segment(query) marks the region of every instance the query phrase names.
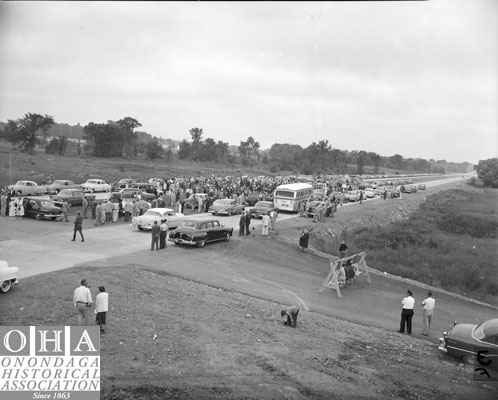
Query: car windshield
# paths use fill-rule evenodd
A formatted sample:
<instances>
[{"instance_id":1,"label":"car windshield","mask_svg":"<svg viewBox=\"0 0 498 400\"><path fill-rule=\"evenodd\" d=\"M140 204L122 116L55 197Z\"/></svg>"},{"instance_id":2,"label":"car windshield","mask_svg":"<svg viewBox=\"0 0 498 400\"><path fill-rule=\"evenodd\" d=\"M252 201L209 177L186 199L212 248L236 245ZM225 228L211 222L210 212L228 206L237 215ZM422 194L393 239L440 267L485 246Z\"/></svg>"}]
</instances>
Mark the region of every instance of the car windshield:
<instances>
[{"instance_id":1,"label":"car windshield","mask_svg":"<svg viewBox=\"0 0 498 400\"><path fill-rule=\"evenodd\" d=\"M55 205L51 202L46 200L41 200L40 203L41 207L52 207Z\"/></svg>"},{"instance_id":2,"label":"car windshield","mask_svg":"<svg viewBox=\"0 0 498 400\"><path fill-rule=\"evenodd\" d=\"M489 320L480 324L474 328L473 336L478 340L483 340L487 338L485 337L488 337L496 335L498 330L496 320Z\"/></svg>"},{"instance_id":3,"label":"car windshield","mask_svg":"<svg viewBox=\"0 0 498 400\"><path fill-rule=\"evenodd\" d=\"M483 340L485 338L484 329L486 322L482 322L484 323L479 324L474 330L473 336L477 339L479 340Z\"/></svg>"}]
</instances>

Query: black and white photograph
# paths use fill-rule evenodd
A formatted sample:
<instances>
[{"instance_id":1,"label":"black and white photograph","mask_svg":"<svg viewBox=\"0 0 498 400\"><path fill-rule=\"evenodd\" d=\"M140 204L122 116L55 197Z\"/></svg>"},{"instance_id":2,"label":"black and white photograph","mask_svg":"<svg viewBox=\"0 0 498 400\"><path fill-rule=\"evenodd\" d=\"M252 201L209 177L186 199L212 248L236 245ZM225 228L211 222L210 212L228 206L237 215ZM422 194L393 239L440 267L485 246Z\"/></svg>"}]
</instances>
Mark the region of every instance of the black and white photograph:
<instances>
[{"instance_id":1,"label":"black and white photograph","mask_svg":"<svg viewBox=\"0 0 498 400\"><path fill-rule=\"evenodd\" d=\"M497 400L498 392L498 8L497 0L406 1L0 1L0 399L145 400L182 399L304 399Z\"/></svg>"}]
</instances>

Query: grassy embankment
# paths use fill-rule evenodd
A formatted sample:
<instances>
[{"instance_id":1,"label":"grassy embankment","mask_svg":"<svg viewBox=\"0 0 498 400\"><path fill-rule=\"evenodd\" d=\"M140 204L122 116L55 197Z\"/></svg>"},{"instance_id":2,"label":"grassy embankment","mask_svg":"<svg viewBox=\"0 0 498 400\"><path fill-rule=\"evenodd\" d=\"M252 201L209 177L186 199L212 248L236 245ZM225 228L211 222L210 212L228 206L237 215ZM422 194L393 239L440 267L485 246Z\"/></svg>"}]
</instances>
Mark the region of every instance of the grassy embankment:
<instances>
[{"instance_id":1,"label":"grassy embankment","mask_svg":"<svg viewBox=\"0 0 498 400\"><path fill-rule=\"evenodd\" d=\"M428 197L418 210L405 220L393 223L383 227L365 228L358 230L349 238L351 251L367 251L369 260L374 265L382 265L382 270L392 274L408 278L492 304L498 305L498 276L497 272L498 260L497 244L498 232L498 190L481 189L468 186L463 190L447 190Z\"/></svg>"}]
</instances>

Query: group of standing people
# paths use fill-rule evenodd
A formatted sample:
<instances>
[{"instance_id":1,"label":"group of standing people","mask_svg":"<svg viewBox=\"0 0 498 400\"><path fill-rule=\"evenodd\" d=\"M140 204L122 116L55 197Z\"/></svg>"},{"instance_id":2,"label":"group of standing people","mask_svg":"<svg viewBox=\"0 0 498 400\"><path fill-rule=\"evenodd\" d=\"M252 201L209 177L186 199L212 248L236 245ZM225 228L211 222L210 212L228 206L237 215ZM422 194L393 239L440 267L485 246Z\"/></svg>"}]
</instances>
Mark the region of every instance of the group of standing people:
<instances>
[{"instance_id":1,"label":"group of standing people","mask_svg":"<svg viewBox=\"0 0 498 400\"><path fill-rule=\"evenodd\" d=\"M412 320L414 313L415 298L414 300L412 290L407 290L407 295L402 301L402 308L400 326L399 333L404 333L406 327L406 332L411 335L412 331ZM435 305L435 299L434 299L431 291L428 291L428 297L421 302L421 306L423 307L423 328L422 335L429 336L431 327L432 321Z\"/></svg>"},{"instance_id":2,"label":"group of standing people","mask_svg":"<svg viewBox=\"0 0 498 400\"><path fill-rule=\"evenodd\" d=\"M17 196L15 196L15 193L5 189L0 191L0 214L2 217L7 216L11 219L14 220L23 218L25 210L25 198Z\"/></svg>"},{"instance_id":3,"label":"group of standing people","mask_svg":"<svg viewBox=\"0 0 498 400\"><path fill-rule=\"evenodd\" d=\"M151 246L150 250L156 250L163 249L167 248L168 227L166 218L165 220L164 218L159 226L158 221L154 221L154 224L151 229Z\"/></svg>"}]
</instances>

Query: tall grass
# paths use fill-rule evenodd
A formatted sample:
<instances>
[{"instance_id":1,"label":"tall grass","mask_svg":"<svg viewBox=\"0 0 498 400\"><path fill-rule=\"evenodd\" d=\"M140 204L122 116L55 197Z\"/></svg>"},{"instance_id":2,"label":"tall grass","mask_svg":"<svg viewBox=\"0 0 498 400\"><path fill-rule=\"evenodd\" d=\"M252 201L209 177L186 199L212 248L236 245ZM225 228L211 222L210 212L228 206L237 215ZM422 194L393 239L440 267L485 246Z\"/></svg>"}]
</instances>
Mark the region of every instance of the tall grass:
<instances>
[{"instance_id":1,"label":"tall grass","mask_svg":"<svg viewBox=\"0 0 498 400\"><path fill-rule=\"evenodd\" d=\"M370 266L392 274L416 280L427 284L493 304L498 305L498 254L497 250L498 226L498 192L473 188L462 190L448 190L429 197L423 205L406 220L375 228L363 228L348 236L349 246L352 252L368 251L367 261Z\"/></svg>"}]
</instances>

